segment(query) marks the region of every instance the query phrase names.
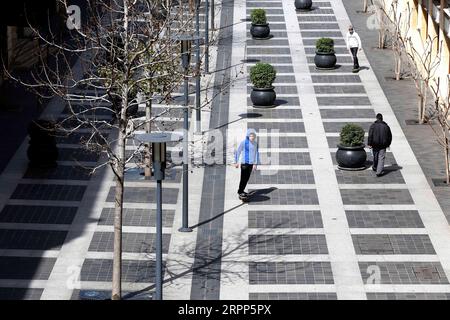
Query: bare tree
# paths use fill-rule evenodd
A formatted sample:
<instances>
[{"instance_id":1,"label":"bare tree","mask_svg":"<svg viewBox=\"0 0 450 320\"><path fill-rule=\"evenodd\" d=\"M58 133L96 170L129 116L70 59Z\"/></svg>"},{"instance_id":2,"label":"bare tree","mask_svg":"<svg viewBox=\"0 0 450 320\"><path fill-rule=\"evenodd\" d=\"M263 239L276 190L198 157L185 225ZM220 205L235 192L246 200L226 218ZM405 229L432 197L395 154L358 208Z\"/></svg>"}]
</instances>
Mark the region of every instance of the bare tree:
<instances>
[{"instance_id":1,"label":"bare tree","mask_svg":"<svg viewBox=\"0 0 450 320\"><path fill-rule=\"evenodd\" d=\"M416 48L413 40L409 36L405 41L406 49L405 51L408 57L406 61L408 70L409 70L415 85L419 99L418 100L418 120L421 125L427 121L426 109L428 93L431 86L431 81L435 78L441 59L440 46L439 45L437 36L433 37L428 35L426 40L423 44L423 48Z\"/></svg>"},{"instance_id":2,"label":"bare tree","mask_svg":"<svg viewBox=\"0 0 450 320\"><path fill-rule=\"evenodd\" d=\"M186 9L193 2L166 0L89 0L87 4L87 20L79 29L71 30L70 41L59 41L56 37L44 35L30 25L39 40L56 50L55 57L57 68L50 68L42 58L39 70L33 74L33 82L27 82L12 75L6 71L10 77L43 97L57 97L67 104L70 114L58 123L58 130L67 134L74 132L82 128L89 130L89 134L82 142L84 147L104 154L106 160L91 169L93 173L105 166L109 166L115 175L115 190L114 239L112 295L113 300L121 299L122 220L124 191L125 167L140 150L126 154L126 141L143 129L151 130L150 124L160 117L170 115L170 105L157 115L151 116L151 102L158 98L159 103L168 103L176 90L180 86L185 75L180 68L180 45L175 38L176 34L192 30L194 11ZM79 60L83 72L72 71L69 56ZM138 108L140 103L147 105L145 117L139 117ZM67 9L70 4L65 0L58 0L63 8ZM113 115L113 122L103 116L106 112ZM149 160L149 150L147 146L146 156ZM196 71L191 69L188 74L192 75ZM206 100L202 107L211 102Z\"/></svg>"},{"instance_id":3,"label":"bare tree","mask_svg":"<svg viewBox=\"0 0 450 320\"><path fill-rule=\"evenodd\" d=\"M442 92L441 85L441 78L437 78L434 82L434 86L432 86L433 93L434 97L434 108L430 112L430 118L437 121L439 125L439 129L437 129L430 123L430 125L437 137L439 143L443 148L445 171L446 175L446 179L445 181L447 185L450 185L450 118L450 79L448 74L447 76L445 89L445 92Z\"/></svg>"}]
</instances>

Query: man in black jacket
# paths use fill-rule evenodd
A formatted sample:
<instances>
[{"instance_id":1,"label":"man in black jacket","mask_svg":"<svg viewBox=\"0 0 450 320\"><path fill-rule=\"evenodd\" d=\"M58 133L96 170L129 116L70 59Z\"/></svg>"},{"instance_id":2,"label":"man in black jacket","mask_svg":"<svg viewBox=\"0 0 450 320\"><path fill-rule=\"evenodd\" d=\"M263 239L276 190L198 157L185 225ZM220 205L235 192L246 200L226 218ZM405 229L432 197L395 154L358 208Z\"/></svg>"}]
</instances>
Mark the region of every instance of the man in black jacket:
<instances>
[{"instance_id":1,"label":"man in black jacket","mask_svg":"<svg viewBox=\"0 0 450 320\"><path fill-rule=\"evenodd\" d=\"M376 171L376 176L379 177L383 175L384 163L385 158L386 150L391 144L392 140L392 136L391 131L388 125L383 120L382 114L378 113L376 116L376 121L371 125L369 130L368 145L372 150L373 154L373 165L372 167L373 171Z\"/></svg>"}]
</instances>

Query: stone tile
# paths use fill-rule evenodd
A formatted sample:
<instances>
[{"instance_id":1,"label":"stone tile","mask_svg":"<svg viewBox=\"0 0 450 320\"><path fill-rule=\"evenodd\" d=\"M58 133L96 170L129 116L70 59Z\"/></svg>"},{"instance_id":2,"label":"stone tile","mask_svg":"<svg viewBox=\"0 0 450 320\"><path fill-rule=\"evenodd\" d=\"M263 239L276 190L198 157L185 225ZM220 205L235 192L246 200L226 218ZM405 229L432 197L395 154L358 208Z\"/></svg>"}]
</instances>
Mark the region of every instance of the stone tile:
<instances>
[{"instance_id":1,"label":"stone tile","mask_svg":"<svg viewBox=\"0 0 450 320\"><path fill-rule=\"evenodd\" d=\"M253 107L248 109L248 113L246 115L247 118L256 118L279 119L302 119L302 111L300 108L296 109L285 109L281 106L276 108L269 108L265 109L263 108L253 108Z\"/></svg>"},{"instance_id":2,"label":"stone tile","mask_svg":"<svg viewBox=\"0 0 450 320\"><path fill-rule=\"evenodd\" d=\"M156 203L156 188L134 187L126 187L124 194L124 203ZM177 204L178 189L167 188L163 189L162 195L163 199L163 203L168 204ZM111 188L106 201L109 202L114 202L115 188L111 186Z\"/></svg>"},{"instance_id":3,"label":"stone tile","mask_svg":"<svg viewBox=\"0 0 450 320\"><path fill-rule=\"evenodd\" d=\"M249 262L249 281L250 285L279 284L334 284L330 262Z\"/></svg>"},{"instance_id":4,"label":"stone tile","mask_svg":"<svg viewBox=\"0 0 450 320\"><path fill-rule=\"evenodd\" d=\"M260 148L308 148L307 138L305 137L283 137L285 136L277 137L261 137L261 135L258 139L258 144Z\"/></svg>"},{"instance_id":5,"label":"stone tile","mask_svg":"<svg viewBox=\"0 0 450 320\"><path fill-rule=\"evenodd\" d=\"M400 189L383 189L379 190L363 189L356 190L352 189L341 189L340 191L343 201L344 205L362 205L367 204L378 205L401 204L415 204L408 190Z\"/></svg>"},{"instance_id":6,"label":"stone tile","mask_svg":"<svg viewBox=\"0 0 450 320\"><path fill-rule=\"evenodd\" d=\"M367 106L371 105L371 103L368 97L364 96L358 97L349 96L347 97L318 97L317 100L319 106L352 106L367 105Z\"/></svg>"},{"instance_id":7,"label":"stone tile","mask_svg":"<svg viewBox=\"0 0 450 320\"><path fill-rule=\"evenodd\" d=\"M250 179L249 183L256 184L315 184L313 172L312 170L258 170L253 173Z\"/></svg>"},{"instance_id":8,"label":"stone tile","mask_svg":"<svg viewBox=\"0 0 450 320\"><path fill-rule=\"evenodd\" d=\"M44 200L67 201L81 201L87 186L67 185L51 185L29 184L18 184L16 188L11 197L11 199L38 200Z\"/></svg>"},{"instance_id":9,"label":"stone tile","mask_svg":"<svg viewBox=\"0 0 450 320\"><path fill-rule=\"evenodd\" d=\"M353 171L337 170L335 171L337 179L339 184L393 184L391 183L400 184L406 184L403 178L400 170L387 172L386 174L380 177L377 177L371 168L365 170L359 171Z\"/></svg>"},{"instance_id":10,"label":"stone tile","mask_svg":"<svg viewBox=\"0 0 450 320\"><path fill-rule=\"evenodd\" d=\"M304 45L307 46L315 46L317 41L317 39L302 39ZM334 41L335 46L346 46L346 41L345 43L344 39L340 38L341 39L333 39ZM330 18L337 19L333 16L313 16L309 17L305 16L301 18L304 19L309 18L307 19L314 18L326 19ZM300 18L299 19L301 22Z\"/></svg>"},{"instance_id":11,"label":"stone tile","mask_svg":"<svg viewBox=\"0 0 450 320\"><path fill-rule=\"evenodd\" d=\"M311 78L313 83L361 83L361 78L357 75L312 75Z\"/></svg>"},{"instance_id":12,"label":"stone tile","mask_svg":"<svg viewBox=\"0 0 450 320\"><path fill-rule=\"evenodd\" d=\"M35 206L13 205L6 205L2 210L0 214L0 223L26 223L49 224L71 224L77 212L78 208L76 207L44 206Z\"/></svg>"},{"instance_id":13,"label":"stone tile","mask_svg":"<svg viewBox=\"0 0 450 320\"><path fill-rule=\"evenodd\" d=\"M320 211L253 211L249 210L248 223L249 228L323 228L322 220Z\"/></svg>"},{"instance_id":14,"label":"stone tile","mask_svg":"<svg viewBox=\"0 0 450 320\"><path fill-rule=\"evenodd\" d=\"M67 235L67 231L39 230L27 230L5 229L0 229L0 249L29 250L59 250L63 244Z\"/></svg>"},{"instance_id":15,"label":"stone tile","mask_svg":"<svg viewBox=\"0 0 450 320\"><path fill-rule=\"evenodd\" d=\"M314 293L316 292L308 293L297 293L293 292L283 293L275 293L270 292L266 293L249 293L249 300L271 300L269 301L277 300L337 300L337 293Z\"/></svg>"},{"instance_id":16,"label":"stone tile","mask_svg":"<svg viewBox=\"0 0 450 320\"><path fill-rule=\"evenodd\" d=\"M140 233L134 233L124 232L122 235L122 248L123 252L142 253L156 253L156 234ZM113 252L114 236L114 232L95 232L89 247L89 251L94 252ZM163 253L168 253L171 235L169 234L163 234L162 243Z\"/></svg>"},{"instance_id":17,"label":"stone tile","mask_svg":"<svg viewBox=\"0 0 450 320\"><path fill-rule=\"evenodd\" d=\"M76 149L59 147L58 150L58 160L61 161L78 161L97 162L100 156L100 154L96 152L88 151L82 148Z\"/></svg>"},{"instance_id":18,"label":"stone tile","mask_svg":"<svg viewBox=\"0 0 450 320\"><path fill-rule=\"evenodd\" d=\"M284 107L285 106L298 106L300 105L299 98L297 97L279 97L279 95L275 101L275 104L277 109L280 108L280 109ZM251 101L250 97L248 97L247 102L247 106L252 107L253 105L253 103Z\"/></svg>"},{"instance_id":19,"label":"stone tile","mask_svg":"<svg viewBox=\"0 0 450 320\"><path fill-rule=\"evenodd\" d=\"M332 14L335 12L331 9L318 9L317 7L310 11L297 11L297 16L299 17L303 15L315 15L328 14Z\"/></svg>"},{"instance_id":20,"label":"stone tile","mask_svg":"<svg viewBox=\"0 0 450 320\"><path fill-rule=\"evenodd\" d=\"M326 86L314 86L315 93L318 94L361 94L366 93L364 86L353 85L349 85L337 86L328 85ZM336 112L339 113L339 111Z\"/></svg>"},{"instance_id":21,"label":"stone tile","mask_svg":"<svg viewBox=\"0 0 450 320\"><path fill-rule=\"evenodd\" d=\"M367 293L367 299L370 300L450 300L450 293L444 293L446 292L438 293L422 293L418 292L402 293L381 293L377 292L375 293Z\"/></svg>"},{"instance_id":22,"label":"stone tile","mask_svg":"<svg viewBox=\"0 0 450 320\"><path fill-rule=\"evenodd\" d=\"M122 281L125 282L148 283L154 283L155 275L155 265L154 261L130 260L122 260ZM112 282L112 260L104 259L85 259L81 270L80 277L80 281L93 281ZM164 274L164 267L163 272Z\"/></svg>"},{"instance_id":23,"label":"stone tile","mask_svg":"<svg viewBox=\"0 0 450 320\"><path fill-rule=\"evenodd\" d=\"M271 56L267 57L261 56L263 57L247 57L247 59L252 60L248 62L254 63L258 62L274 64L280 63L287 64L292 64L292 60L290 56L279 56L281 57Z\"/></svg>"},{"instance_id":24,"label":"stone tile","mask_svg":"<svg viewBox=\"0 0 450 320\"><path fill-rule=\"evenodd\" d=\"M246 42L248 47L249 46L260 46L264 47L269 46L267 47L276 46L284 46L289 47L289 43L288 39L271 39L263 41L261 40L249 39Z\"/></svg>"},{"instance_id":25,"label":"stone tile","mask_svg":"<svg viewBox=\"0 0 450 320\"><path fill-rule=\"evenodd\" d=\"M304 39L306 37L310 38L315 37L319 38L324 37L342 37L342 33L339 31L330 31L322 30L320 31L301 31L301 35Z\"/></svg>"},{"instance_id":26,"label":"stone tile","mask_svg":"<svg viewBox=\"0 0 450 320\"><path fill-rule=\"evenodd\" d=\"M448 281L440 263L438 262L360 262L359 265L363 281L366 283L370 277L374 278L373 269L377 267L379 268L381 277L379 280L381 284L448 284ZM426 277L422 277L419 275L419 271L424 268L429 268L429 273Z\"/></svg>"},{"instance_id":27,"label":"stone tile","mask_svg":"<svg viewBox=\"0 0 450 320\"><path fill-rule=\"evenodd\" d=\"M431 254L435 254L435 251L428 235L394 235L386 234L368 235L364 234L362 235L352 235L354 245L356 254Z\"/></svg>"},{"instance_id":28,"label":"stone tile","mask_svg":"<svg viewBox=\"0 0 450 320\"><path fill-rule=\"evenodd\" d=\"M308 189L304 189L300 190L296 189L260 189L255 192L252 198L253 199L249 204L250 206L255 205L317 205L318 201L316 190Z\"/></svg>"},{"instance_id":29,"label":"stone tile","mask_svg":"<svg viewBox=\"0 0 450 320\"><path fill-rule=\"evenodd\" d=\"M253 122L248 124L248 128L252 128L258 131L263 129L268 130L278 130L281 132L294 132L303 133L305 132L304 125L302 122L297 122L275 123L257 122Z\"/></svg>"},{"instance_id":30,"label":"stone tile","mask_svg":"<svg viewBox=\"0 0 450 320\"><path fill-rule=\"evenodd\" d=\"M328 254L326 240L324 235L249 235L249 255L280 255L299 254L297 255L306 254Z\"/></svg>"},{"instance_id":31,"label":"stone tile","mask_svg":"<svg viewBox=\"0 0 450 320\"><path fill-rule=\"evenodd\" d=\"M298 21L301 22L334 22L336 21L336 17L334 16L298 16Z\"/></svg>"},{"instance_id":32,"label":"stone tile","mask_svg":"<svg viewBox=\"0 0 450 320\"><path fill-rule=\"evenodd\" d=\"M22 288L12 288L2 287L4 288L0 288L0 300L40 300L42 293L44 289Z\"/></svg>"},{"instance_id":33,"label":"stone tile","mask_svg":"<svg viewBox=\"0 0 450 320\"><path fill-rule=\"evenodd\" d=\"M0 257L0 279L10 279L27 280L31 279L40 280L48 280L49 277L56 260L55 258L42 258L20 257Z\"/></svg>"},{"instance_id":34,"label":"stone tile","mask_svg":"<svg viewBox=\"0 0 450 320\"><path fill-rule=\"evenodd\" d=\"M265 7L276 8L282 8L282 3L280 2L267 2L263 3L264 8ZM258 8L262 6L261 4L251 2L247 2L246 4L247 8Z\"/></svg>"},{"instance_id":35,"label":"stone tile","mask_svg":"<svg viewBox=\"0 0 450 320\"><path fill-rule=\"evenodd\" d=\"M315 23L300 23L299 26L301 31L304 30L310 30L317 29L315 30L324 29L322 30L331 29L335 29L339 30L339 25L336 23L323 23L319 24Z\"/></svg>"},{"instance_id":36,"label":"stone tile","mask_svg":"<svg viewBox=\"0 0 450 320\"><path fill-rule=\"evenodd\" d=\"M91 176L91 171L84 167L80 167L59 165L55 168L28 168L23 178L28 179L46 179L50 180L54 179L65 180L80 180L85 181L90 180Z\"/></svg>"},{"instance_id":37,"label":"stone tile","mask_svg":"<svg viewBox=\"0 0 450 320\"><path fill-rule=\"evenodd\" d=\"M140 209L124 208L123 211L122 222L123 226L133 226L152 227L156 227L156 210L150 209ZM98 225L113 225L114 221L114 208L103 208L99 221ZM162 215L162 227L172 227L175 212L172 210L163 210Z\"/></svg>"},{"instance_id":38,"label":"stone tile","mask_svg":"<svg viewBox=\"0 0 450 320\"><path fill-rule=\"evenodd\" d=\"M305 152L293 153L286 153L282 152L284 153L261 153L261 160L263 165L267 162L263 162L264 157L273 157L274 159L278 159L278 164L281 165L311 165L311 162L310 158L309 153Z\"/></svg>"},{"instance_id":39,"label":"stone tile","mask_svg":"<svg viewBox=\"0 0 450 320\"><path fill-rule=\"evenodd\" d=\"M347 220L350 228L425 228L419 215L418 211L407 210L395 211L346 211Z\"/></svg>"},{"instance_id":40,"label":"stone tile","mask_svg":"<svg viewBox=\"0 0 450 320\"><path fill-rule=\"evenodd\" d=\"M369 132L368 131L372 122L360 122L351 121L347 122L325 122L323 123L324 127L326 133L340 133L342 129L346 124L351 123L359 125L363 128L365 132Z\"/></svg>"},{"instance_id":41,"label":"stone tile","mask_svg":"<svg viewBox=\"0 0 450 320\"><path fill-rule=\"evenodd\" d=\"M290 49L288 48L280 47L282 48L276 47L271 47L273 48L267 47L263 47L265 48L247 48L247 54L250 55L257 55L276 54L290 54Z\"/></svg>"},{"instance_id":42,"label":"stone tile","mask_svg":"<svg viewBox=\"0 0 450 320\"><path fill-rule=\"evenodd\" d=\"M332 119L353 118L375 118L375 113L373 109L321 109L320 111L322 119Z\"/></svg>"}]
</instances>

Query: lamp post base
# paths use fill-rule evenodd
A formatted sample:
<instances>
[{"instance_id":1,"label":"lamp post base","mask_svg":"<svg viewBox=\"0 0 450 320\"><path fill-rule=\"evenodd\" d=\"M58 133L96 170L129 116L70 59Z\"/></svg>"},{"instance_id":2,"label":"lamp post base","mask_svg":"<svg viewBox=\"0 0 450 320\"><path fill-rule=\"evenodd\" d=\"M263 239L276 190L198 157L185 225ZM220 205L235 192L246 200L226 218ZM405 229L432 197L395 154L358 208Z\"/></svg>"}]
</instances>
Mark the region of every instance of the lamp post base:
<instances>
[{"instance_id":1,"label":"lamp post base","mask_svg":"<svg viewBox=\"0 0 450 320\"><path fill-rule=\"evenodd\" d=\"M192 228L188 227L182 227L177 230L180 232L192 232L193 230Z\"/></svg>"}]
</instances>

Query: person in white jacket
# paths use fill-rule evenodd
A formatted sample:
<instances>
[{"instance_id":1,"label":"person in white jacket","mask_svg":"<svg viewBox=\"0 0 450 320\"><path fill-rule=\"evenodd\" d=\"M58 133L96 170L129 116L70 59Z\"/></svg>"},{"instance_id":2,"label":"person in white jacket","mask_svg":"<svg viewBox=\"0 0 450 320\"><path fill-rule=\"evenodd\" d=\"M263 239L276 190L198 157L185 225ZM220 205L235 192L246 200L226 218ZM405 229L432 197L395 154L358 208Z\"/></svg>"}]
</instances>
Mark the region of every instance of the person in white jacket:
<instances>
[{"instance_id":1,"label":"person in white jacket","mask_svg":"<svg viewBox=\"0 0 450 320\"><path fill-rule=\"evenodd\" d=\"M362 49L361 41L359 36L354 30L353 26L350 25L348 30L347 37L347 47L350 51L353 57L353 62L354 64L353 69L355 70L359 70L359 64L357 56L358 51Z\"/></svg>"}]
</instances>

